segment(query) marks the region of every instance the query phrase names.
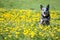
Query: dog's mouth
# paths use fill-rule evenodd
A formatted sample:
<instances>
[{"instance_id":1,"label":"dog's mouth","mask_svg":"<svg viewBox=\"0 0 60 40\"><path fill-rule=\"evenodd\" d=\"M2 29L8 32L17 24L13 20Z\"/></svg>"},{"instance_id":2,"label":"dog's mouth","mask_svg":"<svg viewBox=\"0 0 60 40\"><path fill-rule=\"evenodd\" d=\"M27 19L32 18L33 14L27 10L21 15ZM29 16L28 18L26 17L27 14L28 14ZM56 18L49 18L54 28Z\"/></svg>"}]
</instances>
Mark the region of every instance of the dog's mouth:
<instances>
[{"instance_id":1,"label":"dog's mouth","mask_svg":"<svg viewBox=\"0 0 60 40\"><path fill-rule=\"evenodd\" d=\"M44 16L46 16L45 13Z\"/></svg>"},{"instance_id":2,"label":"dog's mouth","mask_svg":"<svg viewBox=\"0 0 60 40\"><path fill-rule=\"evenodd\" d=\"M47 16L47 14L43 14L43 16Z\"/></svg>"}]
</instances>

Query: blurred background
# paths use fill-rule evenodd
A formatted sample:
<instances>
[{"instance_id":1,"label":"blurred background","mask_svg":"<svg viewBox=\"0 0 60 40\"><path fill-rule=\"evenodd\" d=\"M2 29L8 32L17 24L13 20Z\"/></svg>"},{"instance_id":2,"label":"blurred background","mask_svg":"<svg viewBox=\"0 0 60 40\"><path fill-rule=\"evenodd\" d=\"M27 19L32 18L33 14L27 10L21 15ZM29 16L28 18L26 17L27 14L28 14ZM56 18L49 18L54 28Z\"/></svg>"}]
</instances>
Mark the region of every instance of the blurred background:
<instances>
[{"instance_id":1,"label":"blurred background","mask_svg":"<svg viewBox=\"0 0 60 40\"><path fill-rule=\"evenodd\" d=\"M60 0L0 0L0 40L60 40ZM51 18L50 21L50 25L48 26L43 26L45 25L41 26L39 20L40 22L41 16L40 5L43 5L45 8L49 3L50 7L50 11L51 9L50 14Z\"/></svg>"},{"instance_id":2,"label":"blurred background","mask_svg":"<svg viewBox=\"0 0 60 40\"><path fill-rule=\"evenodd\" d=\"M60 10L60 0L0 0L0 8L11 9L29 9L36 10L40 10L40 6L41 4L45 6L48 4L50 4L50 9L53 10Z\"/></svg>"}]
</instances>

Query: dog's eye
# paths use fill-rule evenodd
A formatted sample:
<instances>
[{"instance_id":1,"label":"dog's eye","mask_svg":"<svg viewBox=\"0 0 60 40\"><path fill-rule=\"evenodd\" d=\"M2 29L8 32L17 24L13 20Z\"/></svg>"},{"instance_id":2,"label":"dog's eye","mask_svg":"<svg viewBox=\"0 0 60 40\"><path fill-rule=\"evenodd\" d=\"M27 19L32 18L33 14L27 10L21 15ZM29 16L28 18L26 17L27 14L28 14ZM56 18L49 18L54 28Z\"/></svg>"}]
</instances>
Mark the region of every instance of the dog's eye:
<instances>
[{"instance_id":1,"label":"dog's eye","mask_svg":"<svg viewBox=\"0 0 60 40\"><path fill-rule=\"evenodd\" d=\"M45 10L48 11L48 9Z\"/></svg>"}]
</instances>

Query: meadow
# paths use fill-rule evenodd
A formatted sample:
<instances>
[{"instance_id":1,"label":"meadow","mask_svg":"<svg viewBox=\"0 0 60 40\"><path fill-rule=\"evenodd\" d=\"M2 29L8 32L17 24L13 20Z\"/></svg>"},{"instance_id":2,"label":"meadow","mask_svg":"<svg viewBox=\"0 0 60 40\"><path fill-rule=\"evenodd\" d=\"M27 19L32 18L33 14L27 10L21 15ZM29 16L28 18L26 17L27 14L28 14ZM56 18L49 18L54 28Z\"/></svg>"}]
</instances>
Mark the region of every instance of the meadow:
<instances>
[{"instance_id":1,"label":"meadow","mask_svg":"<svg viewBox=\"0 0 60 40\"><path fill-rule=\"evenodd\" d=\"M50 11L51 21L50 19L50 24L51 25L47 26L40 25L39 20L40 22L40 15L41 17L40 13L42 12L37 12L37 10L22 10L18 9L20 10L16 9L6 10L7 9L0 8L0 40L60 40L60 12L58 11Z\"/></svg>"},{"instance_id":2,"label":"meadow","mask_svg":"<svg viewBox=\"0 0 60 40\"><path fill-rule=\"evenodd\" d=\"M0 0L0 40L60 40L60 4L59 6L60 0ZM41 14L40 6L41 4L45 6L48 4L50 5L50 17L51 17L50 21L50 25L48 26L44 25L40 25L40 19L41 17L40 18Z\"/></svg>"}]
</instances>

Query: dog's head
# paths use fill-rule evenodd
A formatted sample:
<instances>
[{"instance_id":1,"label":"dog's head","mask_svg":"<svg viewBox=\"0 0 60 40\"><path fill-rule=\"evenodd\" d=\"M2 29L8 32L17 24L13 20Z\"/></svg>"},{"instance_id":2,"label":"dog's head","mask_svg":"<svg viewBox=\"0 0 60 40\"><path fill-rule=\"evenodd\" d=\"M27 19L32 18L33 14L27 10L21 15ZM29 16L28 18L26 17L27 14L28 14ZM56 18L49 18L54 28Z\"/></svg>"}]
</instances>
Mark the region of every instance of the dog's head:
<instances>
[{"instance_id":1,"label":"dog's head","mask_svg":"<svg viewBox=\"0 0 60 40\"><path fill-rule=\"evenodd\" d=\"M43 7L43 5L40 5L40 7L42 11L42 15L44 16L48 16L49 12L49 5L48 3L47 7Z\"/></svg>"}]
</instances>

